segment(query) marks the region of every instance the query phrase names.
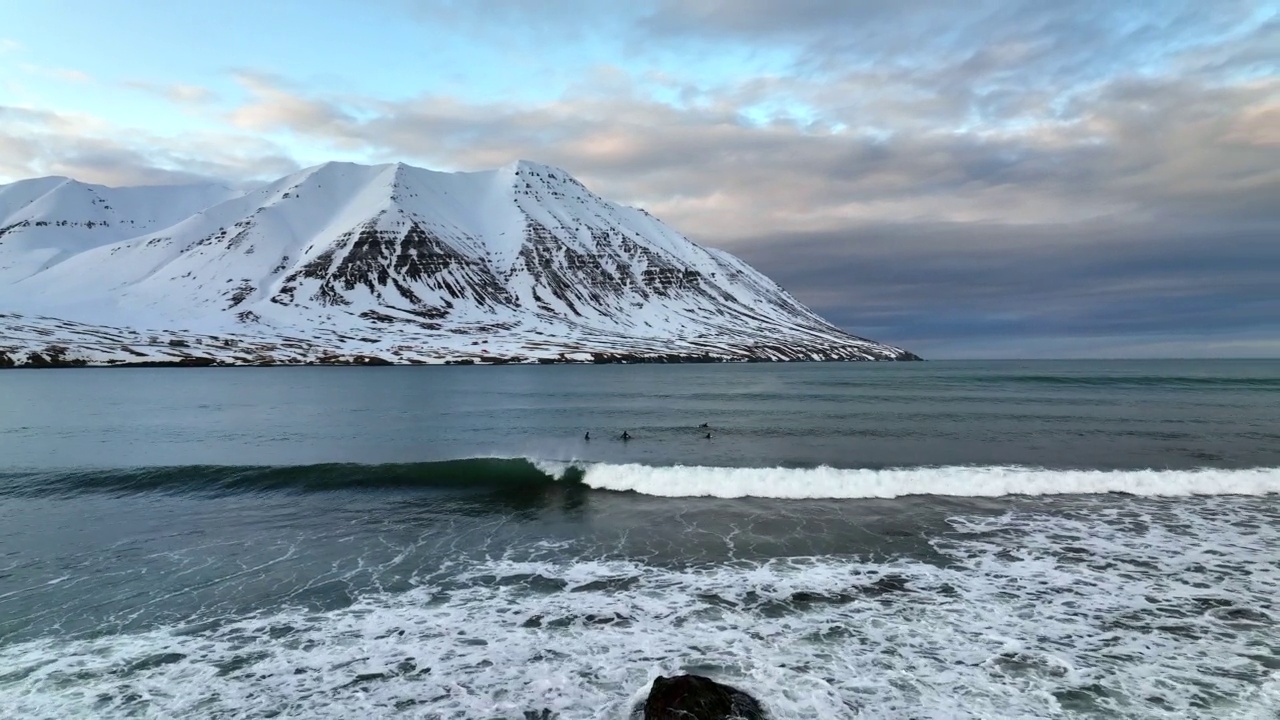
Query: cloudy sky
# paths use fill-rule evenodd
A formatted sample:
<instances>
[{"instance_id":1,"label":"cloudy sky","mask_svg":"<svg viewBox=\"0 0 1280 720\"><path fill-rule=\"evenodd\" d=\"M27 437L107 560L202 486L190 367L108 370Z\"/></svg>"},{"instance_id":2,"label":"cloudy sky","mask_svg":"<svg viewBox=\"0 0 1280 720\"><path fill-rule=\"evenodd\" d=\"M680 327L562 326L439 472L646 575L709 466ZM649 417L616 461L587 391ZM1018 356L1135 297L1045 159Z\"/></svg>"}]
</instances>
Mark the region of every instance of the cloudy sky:
<instances>
[{"instance_id":1,"label":"cloudy sky","mask_svg":"<svg viewBox=\"0 0 1280 720\"><path fill-rule=\"evenodd\" d=\"M838 325L931 357L1280 357L1280 0L1098 0L630 0L221 0L215 4L164 0L4 0L0 5L0 182L53 173L106 184L171 183L210 178L246 184L327 160L402 161L442 170L488 169L520 157L561 166L604 197L645 207L698 242L736 252Z\"/></svg>"}]
</instances>

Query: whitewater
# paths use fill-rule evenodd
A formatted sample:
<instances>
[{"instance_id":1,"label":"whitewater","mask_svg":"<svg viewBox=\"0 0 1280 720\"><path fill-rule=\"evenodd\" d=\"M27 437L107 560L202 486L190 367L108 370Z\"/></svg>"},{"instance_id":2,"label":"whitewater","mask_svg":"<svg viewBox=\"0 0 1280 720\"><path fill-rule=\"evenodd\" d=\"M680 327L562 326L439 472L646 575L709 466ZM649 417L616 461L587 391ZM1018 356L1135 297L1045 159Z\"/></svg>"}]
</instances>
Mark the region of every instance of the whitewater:
<instances>
[{"instance_id":1,"label":"whitewater","mask_svg":"<svg viewBox=\"0 0 1280 720\"><path fill-rule=\"evenodd\" d=\"M774 718L1274 718L1280 697L1280 362L1028 363L928 363L901 364L69 370L0 372L0 708L14 717L182 717L629 718L654 677L685 672L707 675L752 692Z\"/></svg>"},{"instance_id":2,"label":"whitewater","mask_svg":"<svg viewBox=\"0 0 1280 720\"><path fill-rule=\"evenodd\" d=\"M893 498L915 495L971 497L997 497L1007 495L1073 495L1117 493L1154 497L1202 495L1263 495L1280 493L1280 468L1165 470L1056 470L1020 466L895 468L889 469L845 469L826 467L807 469L769 468L725 468L690 466L654 467L633 464L587 466L582 481L591 488L667 497L770 498L778 499ZM534 463L554 474L565 472L554 463Z\"/></svg>"}]
</instances>

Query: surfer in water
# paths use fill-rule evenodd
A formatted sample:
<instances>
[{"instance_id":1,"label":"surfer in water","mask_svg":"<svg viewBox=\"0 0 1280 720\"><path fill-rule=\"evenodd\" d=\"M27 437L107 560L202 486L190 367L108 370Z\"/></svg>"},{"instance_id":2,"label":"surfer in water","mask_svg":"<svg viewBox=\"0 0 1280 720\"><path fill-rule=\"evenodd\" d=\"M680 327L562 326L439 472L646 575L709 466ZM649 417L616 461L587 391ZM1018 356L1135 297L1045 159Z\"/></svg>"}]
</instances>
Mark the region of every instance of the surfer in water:
<instances>
[{"instance_id":1,"label":"surfer in water","mask_svg":"<svg viewBox=\"0 0 1280 720\"><path fill-rule=\"evenodd\" d=\"M712 439L712 433L708 432L706 434L704 439Z\"/></svg>"},{"instance_id":2,"label":"surfer in water","mask_svg":"<svg viewBox=\"0 0 1280 720\"><path fill-rule=\"evenodd\" d=\"M705 422L700 425L699 424L699 428L704 428L702 429L709 428L709 424Z\"/></svg>"},{"instance_id":3,"label":"surfer in water","mask_svg":"<svg viewBox=\"0 0 1280 720\"><path fill-rule=\"evenodd\" d=\"M590 431L586 432L584 436L584 440L588 441L591 439L590 436Z\"/></svg>"},{"instance_id":4,"label":"surfer in water","mask_svg":"<svg viewBox=\"0 0 1280 720\"><path fill-rule=\"evenodd\" d=\"M620 439L624 441L628 441L632 438L627 431L623 430L625 431L621 434Z\"/></svg>"}]
</instances>

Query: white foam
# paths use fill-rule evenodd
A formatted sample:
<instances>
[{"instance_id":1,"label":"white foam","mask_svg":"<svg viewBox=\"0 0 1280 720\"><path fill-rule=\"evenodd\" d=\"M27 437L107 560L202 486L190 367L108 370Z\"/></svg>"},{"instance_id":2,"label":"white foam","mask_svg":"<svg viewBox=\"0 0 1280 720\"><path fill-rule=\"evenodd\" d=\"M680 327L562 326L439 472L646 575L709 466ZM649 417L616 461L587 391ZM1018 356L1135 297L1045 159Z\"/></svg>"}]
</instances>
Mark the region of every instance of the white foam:
<instances>
[{"instance_id":1,"label":"white foam","mask_svg":"<svg viewBox=\"0 0 1280 720\"><path fill-rule=\"evenodd\" d=\"M596 489L633 492L664 497L772 498L776 499L891 498L914 495L989 497L1012 495L1042 495L1126 493L1139 496L1258 495L1280 493L1280 468L1167 470L1057 470L1018 466L958 466L879 469L841 469L826 467L803 469L773 468L738 468L695 466L650 466L638 464L585 464L584 484ZM557 466L538 467L557 476L564 471Z\"/></svg>"},{"instance_id":2,"label":"white foam","mask_svg":"<svg viewBox=\"0 0 1280 720\"><path fill-rule=\"evenodd\" d=\"M529 462L542 473L557 479L562 478L573 468L582 464L572 460L566 461L535 459L530 459Z\"/></svg>"},{"instance_id":3,"label":"white foam","mask_svg":"<svg viewBox=\"0 0 1280 720\"><path fill-rule=\"evenodd\" d=\"M1029 512L960 517L933 543L942 560L933 564L902 558L884 564L840 555L676 567L580 555L567 544L541 561L493 559L457 563L458 588L423 586L402 593L370 592L350 606L325 613L282 607L208 626L177 625L121 635L47 638L0 647L0 706L14 717L522 717L526 710L551 709L559 720L624 717L655 675L687 671L711 675L757 694L774 718L1255 718L1273 717L1280 698L1280 640L1266 610L1280 594L1280 524L1270 504L1239 498L1204 498L1180 502L1099 501L1061 515ZM859 592L888 573L904 577L910 591L881 594ZM839 599L795 603L796 592Z\"/></svg>"}]
</instances>

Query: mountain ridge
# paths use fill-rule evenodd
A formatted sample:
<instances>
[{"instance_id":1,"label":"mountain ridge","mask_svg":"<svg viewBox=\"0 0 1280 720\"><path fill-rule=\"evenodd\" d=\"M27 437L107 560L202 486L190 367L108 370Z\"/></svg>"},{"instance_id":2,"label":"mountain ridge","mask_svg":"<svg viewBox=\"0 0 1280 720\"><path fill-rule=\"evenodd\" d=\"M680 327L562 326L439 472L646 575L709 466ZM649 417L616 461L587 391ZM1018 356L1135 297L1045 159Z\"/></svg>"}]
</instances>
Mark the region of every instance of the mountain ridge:
<instances>
[{"instance_id":1,"label":"mountain ridge","mask_svg":"<svg viewBox=\"0 0 1280 720\"><path fill-rule=\"evenodd\" d=\"M288 360L310 363L329 356L378 358L392 362L437 362L505 358L517 361L599 361L602 357L746 360L917 359L906 351L851 335L825 321L756 270L727 252L699 246L646 212L600 198L562 169L521 159L493 170L447 173L396 163L370 165L329 161L244 191L217 185L111 187L43 177L0 186L0 329L62 322L59 357L94 364L125 364L138 356L125 351L107 353L66 328L110 327L109 337L144 328L189 328L189 336L259 338L269 346L282 337L308 340L315 351ZM14 363L41 348L0 339L0 350ZM244 364L245 357L215 352L217 363ZM269 353L255 356L254 365L270 360Z\"/></svg>"}]
</instances>

